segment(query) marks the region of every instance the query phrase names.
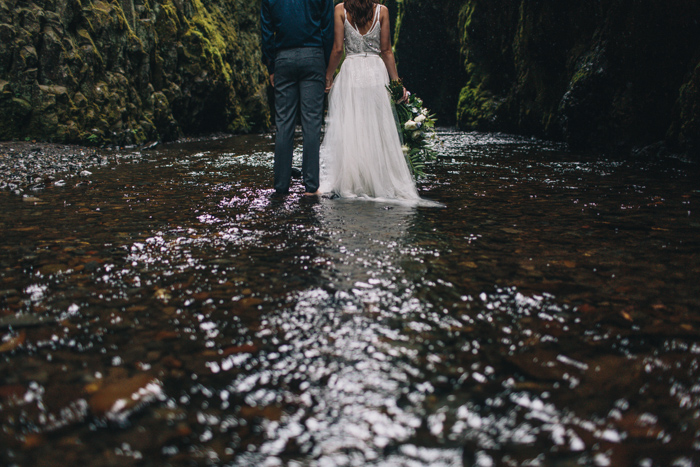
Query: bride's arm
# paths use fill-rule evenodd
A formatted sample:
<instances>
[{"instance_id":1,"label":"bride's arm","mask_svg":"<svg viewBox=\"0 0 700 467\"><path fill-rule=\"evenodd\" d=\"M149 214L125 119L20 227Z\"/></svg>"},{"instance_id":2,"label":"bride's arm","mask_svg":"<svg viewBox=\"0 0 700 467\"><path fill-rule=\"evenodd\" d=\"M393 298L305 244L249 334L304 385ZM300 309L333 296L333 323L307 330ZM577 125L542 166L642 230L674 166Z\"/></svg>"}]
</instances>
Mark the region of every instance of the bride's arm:
<instances>
[{"instance_id":1,"label":"bride's arm","mask_svg":"<svg viewBox=\"0 0 700 467\"><path fill-rule=\"evenodd\" d=\"M334 41L326 73L326 92L328 92L332 85L335 72L342 58L344 47L344 7L342 3L335 6L334 19Z\"/></svg>"},{"instance_id":2,"label":"bride's arm","mask_svg":"<svg viewBox=\"0 0 700 467\"><path fill-rule=\"evenodd\" d=\"M391 47L390 28L390 19L388 10L385 6L381 6L380 15L380 20L381 34L380 39L381 57L384 62L391 80L398 80L399 78L394 55Z\"/></svg>"}]
</instances>

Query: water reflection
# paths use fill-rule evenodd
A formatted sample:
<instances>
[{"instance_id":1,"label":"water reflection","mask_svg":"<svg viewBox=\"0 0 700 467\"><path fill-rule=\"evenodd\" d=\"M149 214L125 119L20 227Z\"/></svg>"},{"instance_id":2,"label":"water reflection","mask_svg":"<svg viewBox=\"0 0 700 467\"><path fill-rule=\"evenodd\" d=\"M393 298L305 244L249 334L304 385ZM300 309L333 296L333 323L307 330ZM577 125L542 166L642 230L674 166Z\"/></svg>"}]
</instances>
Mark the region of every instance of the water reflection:
<instances>
[{"instance_id":1,"label":"water reflection","mask_svg":"<svg viewBox=\"0 0 700 467\"><path fill-rule=\"evenodd\" d=\"M558 145L505 136L442 132L444 155L420 187L425 196L446 203L446 210L353 200L307 199L298 185L286 200L270 200L271 139L253 136L176 144L123 165L97 170L89 186L47 188L31 203L3 193L0 199L4 243L0 253L0 464L5 465L98 464L382 466L445 465L690 465L700 448L700 425L697 256L697 167L650 161L619 162L570 154Z\"/></svg>"},{"instance_id":2,"label":"water reflection","mask_svg":"<svg viewBox=\"0 0 700 467\"><path fill-rule=\"evenodd\" d=\"M410 312L412 291L402 265L408 232L415 224L416 208L361 201L332 201L322 200L317 210L319 228L316 233L321 261L322 288L304 289L288 296L281 308L262 321L257 337L279 342L273 352L259 358L252 376L247 373L234 380L227 390L236 393L249 393L255 387L294 388L291 392L267 389L253 392L245 401L248 406L265 407L272 403L287 407L285 416L264 426L267 442L237 460L236 465L257 465L273 456L288 456L290 444L320 465L372 465L399 447L412 455L403 454L402 458L429 459L437 465L454 465L458 460L457 450L437 453L429 449L411 451L407 443L421 427L423 416L422 405L431 388L429 383L420 383L421 369L412 364L416 350L404 347L405 342L395 325L399 317Z\"/></svg>"}]
</instances>

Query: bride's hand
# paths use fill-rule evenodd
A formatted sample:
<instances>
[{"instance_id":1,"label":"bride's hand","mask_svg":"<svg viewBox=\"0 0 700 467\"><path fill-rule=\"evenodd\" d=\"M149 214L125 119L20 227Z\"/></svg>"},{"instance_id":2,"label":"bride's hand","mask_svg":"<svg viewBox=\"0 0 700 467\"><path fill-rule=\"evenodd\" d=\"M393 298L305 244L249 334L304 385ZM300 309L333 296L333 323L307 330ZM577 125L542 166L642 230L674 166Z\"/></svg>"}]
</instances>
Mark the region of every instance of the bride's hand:
<instances>
[{"instance_id":1,"label":"bride's hand","mask_svg":"<svg viewBox=\"0 0 700 467\"><path fill-rule=\"evenodd\" d=\"M404 86L403 89L403 97L397 102L400 103L405 103L407 102L409 97L411 94Z\"/></svg>"}]
</instances>

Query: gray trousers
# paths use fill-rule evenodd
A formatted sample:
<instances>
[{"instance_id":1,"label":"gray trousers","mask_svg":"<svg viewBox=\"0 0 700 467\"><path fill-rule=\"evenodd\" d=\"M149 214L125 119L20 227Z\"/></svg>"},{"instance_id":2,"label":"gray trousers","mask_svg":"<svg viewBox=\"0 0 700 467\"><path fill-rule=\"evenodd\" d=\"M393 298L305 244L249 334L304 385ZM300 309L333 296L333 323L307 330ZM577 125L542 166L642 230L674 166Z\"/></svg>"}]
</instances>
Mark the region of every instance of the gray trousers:
<instances>
[{"instance_id":1,"label":"gray trousers","mask_svg":"<svg viewBox=\"0 0 700 467\"><path fill-rule=\"evenodd\" d=\"M297 114L300 113L303 136L303 149L302 176L306 192L316 192L319 187L319 154L325 90L325 62L323 49L312 47L279 50L276 57L274 79L276 122L277 131L276 136L274 170L274 188L277 193L288 193L290 184L294 144L293 140Z\"/></svg>"}]
</instances>

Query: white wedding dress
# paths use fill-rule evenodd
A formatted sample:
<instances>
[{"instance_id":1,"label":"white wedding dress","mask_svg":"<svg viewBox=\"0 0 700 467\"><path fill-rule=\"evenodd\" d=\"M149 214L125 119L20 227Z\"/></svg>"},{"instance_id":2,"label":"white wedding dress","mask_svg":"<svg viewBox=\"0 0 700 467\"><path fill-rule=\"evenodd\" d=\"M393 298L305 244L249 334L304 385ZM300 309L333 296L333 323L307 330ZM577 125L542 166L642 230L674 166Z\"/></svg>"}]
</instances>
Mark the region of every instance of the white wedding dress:
<instances>
[{"instance_id":1,"label":"white wedding dress","mask_svg":"<svg viewBox=\"0 0 700 467\"><path fill-rule=\"evenodd\" d=\"M344 198L357 197L381 200L403 201L412 204L422 204L403 153L388 91L389 76L380 54L380 38L379 5L377 5L371 29L363 36L346 18L344 24L346 57L330 91L325 135L321 147L321 193L332 193Z\"/></svg>"}]
</instances>

